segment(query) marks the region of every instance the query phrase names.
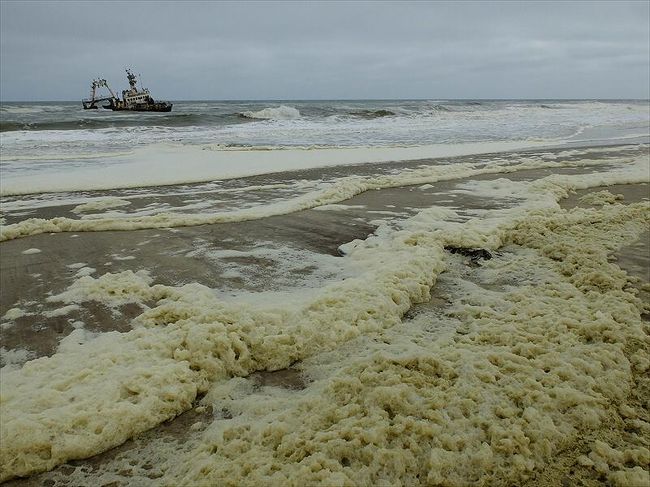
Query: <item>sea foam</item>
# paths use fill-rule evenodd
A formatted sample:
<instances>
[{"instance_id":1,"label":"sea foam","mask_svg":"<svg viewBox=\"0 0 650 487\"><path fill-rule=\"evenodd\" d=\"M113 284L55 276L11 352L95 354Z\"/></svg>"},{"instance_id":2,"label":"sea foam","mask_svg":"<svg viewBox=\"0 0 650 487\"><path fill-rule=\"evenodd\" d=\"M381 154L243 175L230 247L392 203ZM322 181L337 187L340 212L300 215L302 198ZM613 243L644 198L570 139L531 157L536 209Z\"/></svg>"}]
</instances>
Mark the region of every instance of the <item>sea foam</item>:
<instances>
[{"instance_id":1,"label":"sea foam","mask_svg":"<svg viewBox=\"0 0 650 487\"><path fill-rule=\"evenodd\" d=\"M513 208L488 211L466 222L454 222L451 213L428 208L396 229L385 227L366 240L347 246L346 257L365 273L327 285L303 301L257 308L219 299L211 289L200 285L170 286L153 283L148 274L130 272L80 277L67 291L51 298L69 306L91 300L112 304L155 302L139 318L133 332L103 334L83 343L70 343L53 356L30 361L22 369L3 371L1 478L23 475L103 451L191 407L198 393L207 392L206 403L223 408L221 384L259 370L279 370L365 336L377 339L370 351L338 363L338 370L287 402L265 402L263 409L257 396L248 396L232 423L218 420L185 445L162 446L158 454L165 461L164 484L209 485L244 478L250 482L352 484L405 481L467 485L478 478L509 484L524 481L578 434L611 420L612 407L628 394L632 368L642 373L643 362L635 358L642 350L641 303L626 288L627 276L608 260L608 255L646 230L650 216L648 203L563 211L555 203L573 189L628 182L648 175L630 169L587 175L555 175L524 185L525 202ZM452 263L443 248L448 245L495 250L511 244L527 254L521 258L495 260L494 271L506 276L524 267L545 278L504 292L464 293L451 312L463 326L450 340L434 341L404 326L406 341L391 330L413 304L426 301L436 280ZM601 446L596 450L611 461L611 479L628 478L627 465L616 466L616 455ZM642 452L629 462L636 469L644 457Z\"/></svg>"}]
</instances>

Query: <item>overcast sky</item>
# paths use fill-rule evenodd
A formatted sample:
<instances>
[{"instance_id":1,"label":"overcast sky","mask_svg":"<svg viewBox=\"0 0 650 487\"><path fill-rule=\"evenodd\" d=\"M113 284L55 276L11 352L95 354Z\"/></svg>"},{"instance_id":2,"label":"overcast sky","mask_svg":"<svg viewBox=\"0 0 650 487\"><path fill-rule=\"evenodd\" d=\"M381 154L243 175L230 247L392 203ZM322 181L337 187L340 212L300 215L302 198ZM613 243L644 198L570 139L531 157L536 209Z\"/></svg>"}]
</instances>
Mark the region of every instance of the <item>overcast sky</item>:
<instances>
[{"instance_id":1,"label":"overcast sky","mask_svg":"<svg viewBox=\"0 0 650 487\"><path fill-rule=\"evenodd\" d=\"M91 79L101 76L117 91L127 86L123 67L133 67L155 98L175 100L194 99L340 99L379 98L650 98L650 2L550 2L404 2L187 2L11 1L0 0L0 100L77 100L88 95Z\"/></svg>"}]
</instances>

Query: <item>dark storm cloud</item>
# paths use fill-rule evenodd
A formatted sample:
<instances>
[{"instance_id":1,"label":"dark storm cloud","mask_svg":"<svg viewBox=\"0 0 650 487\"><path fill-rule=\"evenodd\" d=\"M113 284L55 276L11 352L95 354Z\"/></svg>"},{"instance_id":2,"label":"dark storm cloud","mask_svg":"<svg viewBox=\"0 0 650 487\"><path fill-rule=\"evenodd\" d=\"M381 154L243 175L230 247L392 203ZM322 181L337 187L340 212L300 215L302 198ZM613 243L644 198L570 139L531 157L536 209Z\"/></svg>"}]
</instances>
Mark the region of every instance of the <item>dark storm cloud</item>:
<instances>
[{"instance_id":1,"label":"dark storm cloud","mask_svg":"<svg viewBox=\"0 0 650 487\"><path fill-rule=\"evenodd\" d=\"M1 1L0 95L3 100L76 99L86 94L91 78L102 75L116 88L124 88L123 67L133 66L156 96L173 99L400 98L647 98L650 81L649 13L648 2L322 2L53 2Z\"/></svg>"}]
</instances>

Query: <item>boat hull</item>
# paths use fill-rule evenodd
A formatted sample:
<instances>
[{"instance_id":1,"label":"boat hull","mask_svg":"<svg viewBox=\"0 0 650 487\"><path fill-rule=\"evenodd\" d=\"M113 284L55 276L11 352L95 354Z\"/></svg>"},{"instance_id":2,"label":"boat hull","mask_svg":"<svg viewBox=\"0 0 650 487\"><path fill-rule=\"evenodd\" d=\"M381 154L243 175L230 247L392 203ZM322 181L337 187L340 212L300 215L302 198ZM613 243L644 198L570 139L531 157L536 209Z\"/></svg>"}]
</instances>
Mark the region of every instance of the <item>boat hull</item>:
<instances>
[{"instance_id":1,"label":"boat hull","mask_svg":"<svg viewBox=\"0 0 650 487\"><path fill-rule=\"evenodd\" d=\"M155 105L133 106L128 107L120 106L111 106L107 107L114 111L125 111L148 112L171 112L173 104L153 104Z\"/></svg>"}]
</instances>

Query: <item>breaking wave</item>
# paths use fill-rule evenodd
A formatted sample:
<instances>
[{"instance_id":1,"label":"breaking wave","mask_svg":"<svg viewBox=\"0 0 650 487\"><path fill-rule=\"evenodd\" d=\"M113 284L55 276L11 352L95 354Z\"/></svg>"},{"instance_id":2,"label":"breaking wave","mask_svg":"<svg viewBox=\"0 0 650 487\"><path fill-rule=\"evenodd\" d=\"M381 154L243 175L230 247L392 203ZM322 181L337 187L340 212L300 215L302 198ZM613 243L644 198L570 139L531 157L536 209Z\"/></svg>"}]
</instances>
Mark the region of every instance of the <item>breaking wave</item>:
<instances>
[{"instance_id":1,"label":"breaking wave","mask_svg":"<svg viewBox=\"0 0 650 487\"><path fill-rule=\"evenodd\" d=\"M296 108L289 106L282 105L278 107L271 107L256 111L246 111L241 113L240 116L244 118L270 120L292 120L300 118L301 116L300 112Z\"/></svg>"}]
</instances>

